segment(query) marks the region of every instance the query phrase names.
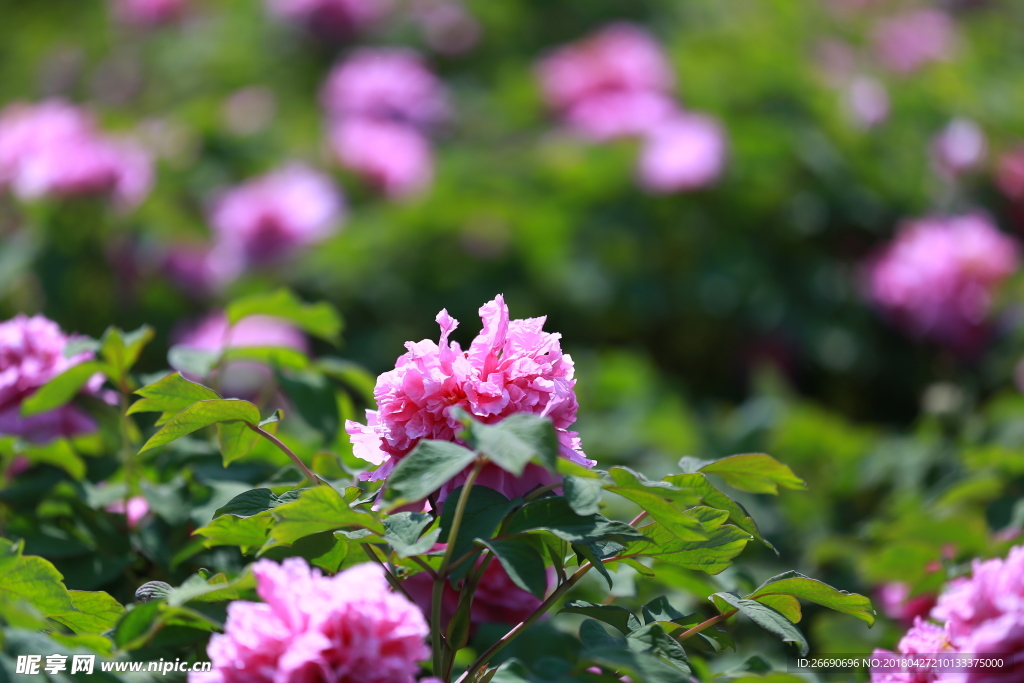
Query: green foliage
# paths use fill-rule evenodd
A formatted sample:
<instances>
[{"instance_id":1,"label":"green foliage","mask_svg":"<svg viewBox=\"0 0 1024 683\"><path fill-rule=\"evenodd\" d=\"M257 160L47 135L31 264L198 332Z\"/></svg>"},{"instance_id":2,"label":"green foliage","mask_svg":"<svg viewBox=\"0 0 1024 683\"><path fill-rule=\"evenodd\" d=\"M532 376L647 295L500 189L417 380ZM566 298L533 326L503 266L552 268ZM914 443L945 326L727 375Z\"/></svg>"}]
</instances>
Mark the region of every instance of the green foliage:
<instances>
[{"instance_id":1,"label":"green foliage","mask_svg":"<svg viewBox=\"0 0 1024 683\"><path fill-rule=\"evenodd\" d=\"M527 464L534 461L552 470L555 468L559 449L558 438L554 427L550 420L533 415L523 413L513 415L493 425L484 424L471 419L466 421L467 429L467 440L481 455L500 467L516 476L521 476Z\"/></svg>"},{"instance_id":2,"label":"green foliage","mask_svg":"<svg viewBox=\"0 0 1024 683\"><path fill-rule=\"evenodd\" d=\"M179 373L174 373L139 389L135 393L143 397L128 408L127 415L145 412L161 412L156 425L161 426L182 411L197 402L207 400L215 400L221 398L215 391L185 378Z\"/></svg>"},{"instance_id":3,"label":"green foliage","mask_svg":"<svg viewBox=\"0 0 1024 683\"><path fill-rule=\"evenodd\" d=\"M384 498L394 507L422 499L433 493L477 458L476 452L451 442L422 440L409 454L403 457L388 478L388 484L384 491Z\"/></svg>"},{"instance_id":4,"label":"green foliage","mask_svg":"<svg viewBox=\"0 0 1024 683\"><path fill-rule=\"evenodd\" d=\"M713 597L716 606L722 614L738 611L746 616L757 625L784 641L796 644L801 656L807 655L810 646L803 635L785 615L760 601L740 598L730 593L716 593Z\"/></svg>"},{"instance_id":5,"label":"green foliage","mask_svg":"<svg viewBox=\"0 0 1024 683\"><path fill-rule=\"evenodd\" d=\"M267 315L286 320L312 335L333 343L339 343L343 322L334 307L325 302L307 304L303 302L287 289L278 289L272 293L255 295L234 301L227 307L226 312L228 324L232 325L251 315Z\"/></svg>"}]
</instances>

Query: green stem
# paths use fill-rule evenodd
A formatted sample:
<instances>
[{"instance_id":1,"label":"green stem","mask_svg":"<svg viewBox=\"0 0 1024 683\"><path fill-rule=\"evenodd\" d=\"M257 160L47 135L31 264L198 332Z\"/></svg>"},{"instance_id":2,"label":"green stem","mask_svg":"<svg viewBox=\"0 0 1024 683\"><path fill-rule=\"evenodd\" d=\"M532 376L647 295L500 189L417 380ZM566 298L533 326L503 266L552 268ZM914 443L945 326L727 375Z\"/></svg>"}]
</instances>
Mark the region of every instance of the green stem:
<instances>
[{"instance_id":1,"label":"green stem","mask_svg":"<svg viewBox=\"0 0 1024 683\"><path fill-rule=\"evenodd\" d=\"M536 499L546 493L554 490L563 486L563 482L557 482L535 489L524 497L524 502L530 502Z\"/></svg>"},{"instance_id":2,"label":"green stem","mask_svg":"<svg viewBox=\"0 0 1024 683\"><path fill-rule=\"evenodd\" d=\"M312 482L319 485L324 483L310 470L300 458L279 439L274 435L258 426L247 422L247 426L251 429L270 441L287 455Z\"/></svg>"},{"instance_id":3,"label":"green stem","mask_svg":"<svg viewBox=\"0 0 1024 683\"><path fill-rule=\"evenodd\" d=\"M739 610L735 609L728 612L712 617L685 631L675 638L680 641L690 638L713 625L725 620L736 614Z\"/></svg>"},{"instance_id":4,"label":"green stem","mask_svg":"<svg viewBox=\"0 0 1024 683\"><path fill-rule=\"evenodd\" d=\"M435 578L432 592L431 615L431 622L434 626L431 630L432 637L433 669L435 675L440 676L444 667L444 654L443 649L446 645L443 641L441 633L441 616L444 584L447 580L449 569L462 520L467 506L470 491L487 461L478 458L467 478L457 503L448 537L447 546Z\"/></svg>"}]
</instances>

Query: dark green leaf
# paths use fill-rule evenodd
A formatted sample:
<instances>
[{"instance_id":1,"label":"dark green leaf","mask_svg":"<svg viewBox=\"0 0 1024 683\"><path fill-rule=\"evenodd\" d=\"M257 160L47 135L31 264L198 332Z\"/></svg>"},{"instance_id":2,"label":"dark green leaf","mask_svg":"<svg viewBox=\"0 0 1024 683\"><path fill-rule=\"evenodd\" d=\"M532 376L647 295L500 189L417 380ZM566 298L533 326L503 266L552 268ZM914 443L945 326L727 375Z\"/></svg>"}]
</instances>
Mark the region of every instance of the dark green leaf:
<instances>
[{"instance_id":1,"label":"dark green leaf","mask_svg":"<svg viewBox=\"0 0 1024 683\"><path fill-rule=\"evenodd\" d=\"M622 467L614 467L608 472L615 485L605 485L605 489L615 493L637 504L668 531L678 538L685 541L697 541L706 540L707 536L700 522L687 514L680 506L690 506L699 502L699 497L690 489L680 489L665 482L651 482L629 469Z\"/></svg>"},{"instance_id":2,"label":"dark green leaf","mask_svg":"<svg viewBox=\"0 0 1024 683\"><path fill-rule=\"evenodd\" d=\"M478 538L485 540L491 539L501 521L514 505L510 500L496 490L481 486L474 486L470 491L460 528L458 537L455 542L452 557L459 558L474 547L474 540ZM440 525L441 533L438 540L444 543L450 542L448 536L456 506L463 489L460 485L449 495L443 508Z\"/></svg>"},{"instance_id":3,"label":"dark green leaf","mask_svg":"<svg viewBox=\"0 0 1024 683\"><path fill-rule=\"evenodd\" d=\"M204 427L223 421L239 420L255 426L260 420L259 409L250 402L233 399L211 399L194 403L171 419L155 434L151 437L141 449L140 453L168 443Z\"/></svg>"},{"instance_id":4,"label":"dark green leaf","mask_svg":"<svg viewBox=\"0 0 1024 683\"><path fill-rule=\"evenodd\" d=\"M236 496L214 513L214 519L223 515L230 515L241 518L248 518L271 510L279 506L296 500L302 491L289 491L280 495L274 494L270 489L260 488L246 491Z\"/></svg>"},{"instance_id":5,"label":"dark green leaf","mask_svg":"<svg viewBox=\"0 0 1024 683\"><path fill-rule=\"evenodd\" d=\"M451 442L443 441L423 440L407 455L402 458L389 476L384 491L384 498L394 507L424 499L465 469L478 456L475 452Z\"/></svg>"},{"instance_id":6,"label":"dark green leaf","mask_svg":"<svg viewBox=\"0 0 1024 683\"><path fill-rule=\"evenodd\" d=\"M618 606L597 604L579 600L566 603L559 612L580 614L608 624L619 630L624 636L641 628L641 623L630 611Z\"/></svg>"},{"instance_id":7,"label":"dark green leaf","mask_svg":"<svg viewBox=\"0 0 1024 683\"><path fill-rule=\"evenodd\" d=\"M671 622L681 619L687 619L686 615L672 607L666 596L659 596L642 607L642 614L646 624L660 621Z\"/></svg>"},{"instance_id":8,"label":"dark green leaf","mask_svg":"<svg viewBox=\"0 0 1024 683\"><path fill-rule=\"evenodd\" d=\"M513 515L506 532L510 534L522 533L533 530L546 530L568 542L584 545L607 539L618 540L639 540L644 536L639 531L622 522L610 520L598 514L588 515L577 515L563 497L554 496L538 499L525 505Z\"/></svg>"},{"instance_id":9,"label":"dark green leaf","mask_svg":"<svg viewBox=\"0 0 1024 683\"><path fill-rule=\"evenodd\" d=\"M440 532L439 528L420 538L423 531L430 526L434 519L431 515L419 512L400 512L386 517L383 521L385 532L383 538L392 548L399 557L405 558L429 551L436 541Z\"/></svg>"},{"instance_id":10,"label":"dark green leaf","mask_svg":"<svg viewBox=\"0 0 1024 683\"><path fill-rule=\"evenodd\" d=\"M778 611L758 601L740 598L730 593L716 593L712 597L717 607L723 614L727 612L729 607L737 609L759 626L786 642L796 643L802 656L806 655L809 649L806 639L796 626Z\"/></svg>"},{"instance_id":11,"label":"dark green leaf","mask_svg":"<svg viewBox=\"0 0 1024 683\"><path fill-rule=\"evenodd\" d=\"M564 495L570 506L577 514L584 515L596 514L600 512L600 505L604 483L599 479L583 478L569 475L563 477L563 485Z\"/></svg>"},{"instance_id":12,"label":"dark green leaf","mask_svg":"<svg viewBox=\"0 0 1024 683\"><path fill-rule=\"evenodd\" d=\"M534 546L524 540L511 539L503 541L492 540L482 542L499 560L511 580L519 587L537 597L543 599L546 593L548 581L543 558Z\"/></svg>"},{"instance_id":13,"label":"dark green leaf","mask_svg":"<svg viewBox=\"0 0 1024 683\"><path fill-rule=\"evenodd\" d=\"M23 417L27 417L43 413L60 407L71 401L81 390L90 379L98 373L104 373L108 368L102 362L88 361L71 367L42 386L22 403L20 412Z\"/></svg>"},{"instance_id":14,"label":"dark green leaf","mask_svg":"<svg viewBox=\"0 0 1024 683\"><path fill-rule=\"evenodd\" d=\"M627 638L627 643L631 650L645 653L668 660L672 665L686 673L691 671L689 661L683 648L675 639L668 635L658 623L652 623L633 631Z\"/></svg>"},{"instance_id":15,"label":"dark green leaf","mask_svg":"<svg viewBox=\"0 0 1024 683\"><path fill-rule=\"evenodd\" d=\"M327 303L305 304L290 291L283 288L269 294L258 294L240 299L227 306L226 313L229 325L233 325L242 319L251 315L264 315L284 319L310 334L333 343L338 343L342 327L342 321L334 307Z\"/></svg>"}]
</instances>

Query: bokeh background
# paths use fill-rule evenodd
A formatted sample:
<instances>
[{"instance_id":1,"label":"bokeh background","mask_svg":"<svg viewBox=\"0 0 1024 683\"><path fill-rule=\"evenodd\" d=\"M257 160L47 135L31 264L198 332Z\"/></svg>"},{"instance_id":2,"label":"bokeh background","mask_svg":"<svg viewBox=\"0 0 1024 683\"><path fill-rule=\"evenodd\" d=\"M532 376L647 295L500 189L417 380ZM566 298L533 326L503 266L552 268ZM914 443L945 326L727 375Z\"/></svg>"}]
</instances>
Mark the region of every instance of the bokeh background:
<instances>
[{"instance_id":1,"label":"bokeh background","mask_svg":"<svg viewBox=\"0 0 1024 683\"><path fill-rule=\"evenodd\" d=\"M715 580L666 572L649 591L675 591L698 607L702 597L792 568L876 598L884 616L876 628L808 608L804 625L816 652L858 653L895 643L914 609L972 557L1001 554L1024 523L1024 404L1014 379L1024 333L1018 248L1024 217L1024 5L1016 0L877 1L644 0L640 1L350 0L335 2L192 0L0 0L0 318L39 311L72 332L98 337L108 325L156 327L139 369L160 372L172 343L235 297L287 285L305 299L333 302L346 321L342 348L313 347L357 362L374 375L391 368L405 341L438 337L434 315L444 307L463 324L454 337L466 343L477 332L477 307L503 292L515 318L543 316L576 361L583 449L604 467L623 462L654 476L670 472L684 455L712 458L749 450L768 451L809 481L810 492L743 499L782 555L750 547L745 564ZM296 163L308 174L301 190L256 185L226 208L233 189ZM399 54L394 71L358 69L359 58ZM355 74L333 94L328 80L354 62Z\"/></svg>"}]
</instances>

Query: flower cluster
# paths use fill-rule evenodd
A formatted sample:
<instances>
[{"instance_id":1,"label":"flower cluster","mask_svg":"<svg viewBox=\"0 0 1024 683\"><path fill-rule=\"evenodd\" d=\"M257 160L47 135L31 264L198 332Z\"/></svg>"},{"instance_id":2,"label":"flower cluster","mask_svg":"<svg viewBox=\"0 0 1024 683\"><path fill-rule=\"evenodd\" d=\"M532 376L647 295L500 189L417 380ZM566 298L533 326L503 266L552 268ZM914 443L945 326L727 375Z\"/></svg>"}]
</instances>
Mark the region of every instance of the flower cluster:
<instances>
[{"instance_id":1,"label":"flower cluster","mask_svg":"<svg viewBox=\"0 0 1024 683\"><path fill-rule=\"evenodd\" d=\"M1006 658L1006 667L1001 669L989 667L963 672L872 673L873 683L1011 683L1021 679L1014 665L1024 654L1024 545L1010 550L1007 558L973 562L971 576L954 580L940 597L930 616L942 625L918 618L897 647L901 654L929 654L949 652L980 658L992 655ZM880 655L889 654L883 651L875 651Z\"/></svg>"},{"instance_id":2,"label":"flower cluster","mask_svg":"<svg viewBox=\"0 0 1024 683\"><path fill-rule=\"evenodd\" d=\"M257 581L257 592L264 602L233 601L229 606L225 632L212 637L207 651L214 668L211 672L190 674L189 683L298 683L302 681L335 681L342 683L414 683L420 662L431 654L424 642L429 630L421 611L406 599L390 591L381 567L373 564L361 564L327 578L300 558L287 558L281 565L264 559L251 566Z\"/></svg>"},{"instance_id":3,"label":"flower cluster","mask_svg":"<svg viewBox=\"0 0 1024 683\"><path fill-rule=\"evenodd\" d=\"M332 71L322 89L321 100L328 117L331 146L340 163L361 176L388 196L395 199L420 193L430 184L433 174L433 151L427 134L448 117L449 107L445 89L414 51L396 48L361 49Z\"/></svg>"},{"instance_id":4,"label":"flower cluster","mask_svg":"<svg viewBox=\"0 0 1024 683\"><path fill-rule=\"evenodd\" d=\"M182 16L188 4L188 0L114 0L114 13L119 20L125 23L140 26L157 26L175 21Z\"/></svg>"},{"instance_id":5,"label":"flower cluster","mask_svg":"<svg viewBox=\"0 0 1024 683\"><path fill-rule=\"evenodd\" d=\"M459 323L443 309L436 318L442 331L438 345L429 340L406 343L407 352L398 358L395 369L380 375L374 390L378 410L367 410L367 425L351 421L345 423L357 457L381 467L362 476L367 480L384 480L403 456L410 452L421 439L457 441L462 428L454 409L459 406L484 423L495 423L514 413L531 413L550 418L558 432L561 456L589 467L595 464L583 455L577 433L567 429L575 422L578 405L574 389L573 361L560 350L560 335L542 331L545 318L512 320L501 294L479 309L484 328L466 351L448 339ZM494 466L484 469L477 483L497 490L511 498L522 495L536 486L551 483L547 471L532 464L519 479ZM447 483L440 491L439 501L465 480L464 474Z\"/></svg>"},{"instance_id":6,"label":"flower cluster","mask_svg":"<svg viewBox=\"0 0 1024 683\"><path fill-rule=\"evenodd\" d=\"M101 133L92 118L83 110L59 100L50 100L37 104L18 103L8 106L0 115L0 187L7 186L20 198L28 200L49 197L63 198L87 195L111 195L121 207L131 207L139 203L148 193L152 180L151 160L148 154L134 142L112 138Z\"/></svg>"},{"instance_id":7,"label":"flower cluster","mask_svg":"<svg viewBox=\"0 0 1024 683\"><path fill-rule=\"evenodd\" d=\"M916 220L902 227L896 239L870 261L867 269L869 294L876 304L911 333L965 352L973 351L984 338L986 318L990 310L994 291L1019 265L1019 250L1015 241L1002 233L980 214L954 217L932 217Z\"/></svg>"},{"instance_id":8,"label":"flower cluster","mask_svg":"<svg viewBox=\"0 0 1024 683\"><path fill-rule=\"evenodd\" d=\"M21 436L32 441L44 442L60 436L72 436L92 431L96 424L84 412L70 404L52 411L23 418L20 414L22 402L40 387L69 368L92 358L91 351L65 358L64 350L69 339L55 323L39 315L31 317L19 315L0 324L0 434ZM102 383L102 375L98 374L87 383L86 391L96 394Z\"/></svg>"},{"instance_id":9,"label":"flower cluster","mask_svg":"<svg viewBox=\"0 0 1024 683\"><path fill-rule=\"evenodd\" d=\"M267 0L267 7L270 14L282 20L301 25L314 33L327 38L346 37L367 28L387 14L392 8L391 0Z\"/></svg>"},{"instance_id":10,"label":"flower cluster","mask_svg":"<svg viewBox=\"0 0 1024 683\"><path fill-rule=\"evenodd\" d=\"M713 183L721 173L725 157L724 135L718 123L709 117L682 111L673 98L674 75L659 46L646 32L630 24L616 23L577 43L562 47L542 60L538 69L542 89L546 100L571 130L591 140L605 141L621 137L635 136L645 139L639 165L639 178L644 187L653 192L664 193L696 189Z\"/></svg>"}]
</instances>

